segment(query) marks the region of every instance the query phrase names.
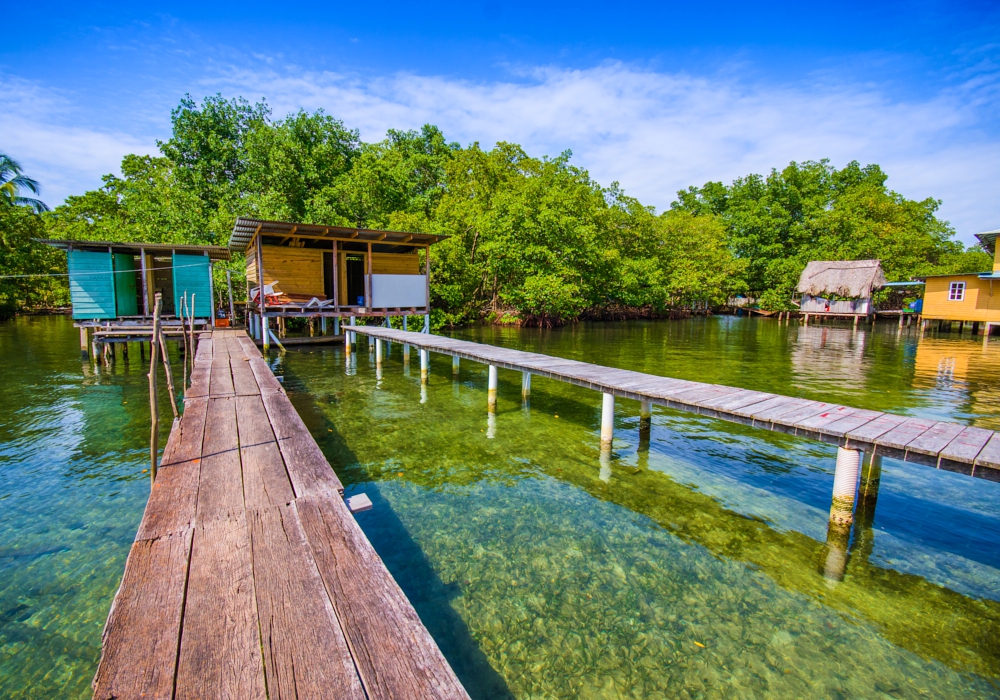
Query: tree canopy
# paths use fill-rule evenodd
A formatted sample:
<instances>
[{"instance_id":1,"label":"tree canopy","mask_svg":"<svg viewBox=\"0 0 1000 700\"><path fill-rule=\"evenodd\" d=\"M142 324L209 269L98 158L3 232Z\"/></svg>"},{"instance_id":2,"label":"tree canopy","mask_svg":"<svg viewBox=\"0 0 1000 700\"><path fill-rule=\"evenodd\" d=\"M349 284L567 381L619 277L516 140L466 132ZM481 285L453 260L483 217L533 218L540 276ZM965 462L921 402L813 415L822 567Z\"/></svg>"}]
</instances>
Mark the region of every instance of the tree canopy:
<instances>
[{"instance_id":1,"label":"tree canopy","mask_svg":"<svg viewBox=\"0 0 1000 700\"><path fill-rule=\"evenodd\" d=\"M888 189L882 168L853 162L838 170L825 160L794 163L765 175L750 174L731 183L711 182L679 192L670 209L660 214L623 192L616 182L604 187L571 161L571 152L538 159L511 142L489 148L448 142L440 130L428 124L418 131L389 131L384 141L365 144L357 131L322 111L294 113L274 120L268 105L215 95L199 103L188 96L172 111L172 138L159 143L160 156L125 156L120 175L106 175L101 188L75 196L42 217L48 237L99 240L226 244L236 216L444 234L451 237L433 248L432 300L438 325L487 319L500 322L554 324L581 318L613 318L660 314L695 304L718 305L736 293L751 293L774 305L784 305L808 260L880 258L890 281L936 272L990 270L989 257L978 248L966 250L947 223L937 218L938 200L914 201ZM230 264L238 279L244 267L238 258Z\"/></svg>"}]
</instances>

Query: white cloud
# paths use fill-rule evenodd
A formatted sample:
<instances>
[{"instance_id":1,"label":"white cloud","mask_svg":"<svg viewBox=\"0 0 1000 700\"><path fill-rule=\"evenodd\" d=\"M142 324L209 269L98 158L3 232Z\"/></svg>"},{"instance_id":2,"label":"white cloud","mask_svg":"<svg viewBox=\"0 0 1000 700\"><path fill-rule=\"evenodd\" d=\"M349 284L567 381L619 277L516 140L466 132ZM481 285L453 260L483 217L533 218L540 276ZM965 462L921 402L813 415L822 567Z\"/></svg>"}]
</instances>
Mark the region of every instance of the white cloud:
<instances>
[{"instance_id":1,"label":"white cloud","mask_svg":"<svg viewBox=\"0 0 1000 700\"><path fill-rule=\"evenodd\" d=\"M678 189L712 180L728 181L751 172L763 173L794 160L829 158L839 168L851 160L880 164L890 176L889 185L909 198L935 197L945 200L940 214L954 224L961 239L971 243L973 233L1000 225L996 183L1000 182L1000 135L981 128L982 114L996 106L997 77L985 72L973 76L963 85L917 100L894 99L877 86L829 82L780 86L745 83L731 76L714 78L651 71L615 63L582 70L542 68L507 81L482 83L439 77L401 74L370 80L333 73L240 69L205 80L205 86L231 93L265 94L277 113L320 107L361 130L364 139L380 139L388 128L416 128L427 122L440 126L449 139L491 145L500 139L520 143L533 155L553 155L570 148L576 162L604 184L618 180L627 192L662 210L668 206Z\"/></svg>"},{"instance_id":2,"label":"white cloud","mask_svg":"<svg viewBox=\"0 0 1000 700\"><path fill-rule=\"evenodd\" d=\"M765 173L790 162L827 157L839 168L851 160L880 164L890 175L889 185L909 198L936 197L945 200L940 215L953 222L962 240L970 243L974 232L1000 226L997 185L1000 180L1000 135L992 122L1000 96L1000 82L991 67L972 69L955 79L953 86L919 98L896 98L881 86L832 80L830 71L808 83L779 85L741 80L739 66L712 77L663 72L613 62L586 69L538 68L511 74L509 80L478 82L437 76L396 74L373 78L279 66L281 60L253 60L253 65L206 69L192 93L265 96L277 114L321 108L360 130L365 140L380 140L388 128L418 128L426 122L440 126L448 139L491 146L499 140L518 142L532 155L554 155L571 148L576 163L605 185L617 179L628 193L660 209L668 207L678 189L710 180L728 181L751 172ZM102 173L116 171L125 152L154 152L154 139L123 127L101 128L74 121L81 109L70 98L22 81L0 79L0 133L5 134L2 149L18 157L45 186L49 201L96 186Z\"/></svg>"},{"instance_id":3,"label":"white cloud","mask_svg":"<svg viewBox=\"0 0 1000 700\"><path fill-rule=\"evenodd\" d=\"M41 199L51 206L61 203L67 196L100 186L102 175L119 171L122 157L129 153L156 153L155 139L141 137L113 130L89 127L79 122L79 106L58 92L24 80L0 76L0 132L3 136L0 150L19 161L27 175L39 181L42 187Z\"/></svg>"}]
</instances>

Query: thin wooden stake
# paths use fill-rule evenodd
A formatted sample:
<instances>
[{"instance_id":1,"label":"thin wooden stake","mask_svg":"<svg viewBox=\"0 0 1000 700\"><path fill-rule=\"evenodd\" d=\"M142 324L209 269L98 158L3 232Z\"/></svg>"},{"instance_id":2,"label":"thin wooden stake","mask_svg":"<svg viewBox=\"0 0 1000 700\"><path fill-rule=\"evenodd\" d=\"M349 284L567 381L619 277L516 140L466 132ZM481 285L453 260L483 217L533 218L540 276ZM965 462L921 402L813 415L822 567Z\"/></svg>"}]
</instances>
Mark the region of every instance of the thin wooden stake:
<instances>
[{"instance_id":1,"label":"thin wooden stake","mask_svg":"<svg viewBox=\"0 0 1000 700\"><path fill-rule=\"evenodd\" d=\"M181 341L184 349L183 382L183 387L186 392L188 386L188 359L190 351L188 347L188 337L186 331L184 320L187 312L187 293L185 292L182 299L182 303L180 311L181 323L181 332L182 330Z\"/></svg>"},{"instance_id":2,"label":"thin wooden stake","mask_svg":"<svg viewBox=\"0 0 1000 700\"><path fill-rule=\"evenodd\" d=\"M179 417L173 380L172 377L172 371L167 346L165 341L165 337L161 329L158 340L161 348L161 354L165 372L167 385L174 419L176 421Z\"/></svg>"},{"instance_id":3,"label":"thin wooden stake","mask_svg":"<svg viewBox=\"0 0 1000 700\"><path fill-rule=\"evenodd\" d=\"M151 489L155 481L157 470L158 436L159 418L158 409L156 371L157 365L158 340L161 326L160 315L162 302L161 293L156 293L155 298L153 329L150 344L150 370L148 376L149 380L151 419L150 452Z\"/></svg>"},{"instance_id":4,"label":"thin wooden stake","mask_svg":"<svg viewBox=\"0 0 1000 700\"><path fill-rule=\"evenodd\" d=\"M193 376L194 364L195 345L194 330L195 302L195 294L192 292L191 299L191 304L188 317L189 325L189 342L190 356L189 360L191 372Z\"/></svg>"}]
</instances>

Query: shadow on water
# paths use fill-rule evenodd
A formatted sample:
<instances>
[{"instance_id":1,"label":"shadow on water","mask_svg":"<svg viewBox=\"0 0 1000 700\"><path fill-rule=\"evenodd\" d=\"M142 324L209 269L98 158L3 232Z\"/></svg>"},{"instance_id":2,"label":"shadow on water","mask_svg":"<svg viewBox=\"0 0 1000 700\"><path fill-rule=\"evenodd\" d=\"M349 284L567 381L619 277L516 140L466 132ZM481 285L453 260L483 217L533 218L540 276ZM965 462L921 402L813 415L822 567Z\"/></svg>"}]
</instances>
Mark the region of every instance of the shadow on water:
<instances>
[{"instance_id":1,"label":"shadow on water","mask_svg":"<svg viewBox=\"0 0 1000 700\"><path fill-rule=\"evenodd\" d=\"M347 494L363 491L372 499L373 510L357 514L357 520L386 566L405 594L467 691L474 700L510 700L514 698L505 681L492 667L463 620L451 606L451 600L461 594L458 584L442 581L420 547L413 539L375 483L368 481L344 486ZM335 428L315 406L313 396L306 391L294 391L295 375L284 367L286 386L295 408L339 475L359 461Z\"/></svg>"}]
</instances>

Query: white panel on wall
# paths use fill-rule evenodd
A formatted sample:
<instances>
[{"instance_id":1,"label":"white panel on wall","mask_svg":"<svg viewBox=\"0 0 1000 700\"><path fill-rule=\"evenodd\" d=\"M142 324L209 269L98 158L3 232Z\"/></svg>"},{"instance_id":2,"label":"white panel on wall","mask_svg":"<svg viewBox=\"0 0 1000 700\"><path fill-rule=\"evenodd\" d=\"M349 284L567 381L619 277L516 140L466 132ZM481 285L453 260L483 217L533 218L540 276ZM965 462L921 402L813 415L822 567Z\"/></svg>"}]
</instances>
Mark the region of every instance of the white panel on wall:
<instances>
[{"instance_id":1,"label":"white panel on wall","mask_svg":"<svg viewBox=\"0 0 1000 700\"><path fill-rule=\"evenodd\" d=\"M402 308L417 307L422 308L427 306L426 281L426 275L408 275L376 274L371 276L372 300L372 308Z\"/></svg>"}]
</instances>

